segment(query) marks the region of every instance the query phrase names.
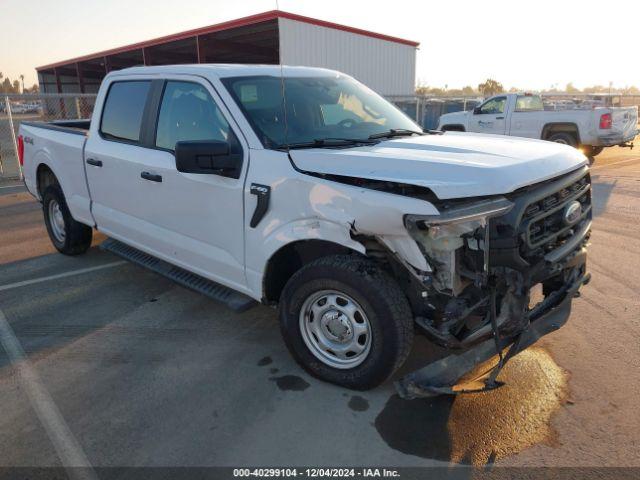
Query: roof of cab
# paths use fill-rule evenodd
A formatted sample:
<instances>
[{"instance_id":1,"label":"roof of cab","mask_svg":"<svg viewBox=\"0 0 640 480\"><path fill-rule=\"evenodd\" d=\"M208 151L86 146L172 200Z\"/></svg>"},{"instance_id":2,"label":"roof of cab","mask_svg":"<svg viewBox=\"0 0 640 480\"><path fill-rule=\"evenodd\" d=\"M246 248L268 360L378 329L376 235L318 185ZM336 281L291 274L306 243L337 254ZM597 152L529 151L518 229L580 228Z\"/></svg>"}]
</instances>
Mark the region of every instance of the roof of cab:
<instances>
[{"instance_id":1,"label":"roof of cab","mask_svg":"<svg viewBox=\"0 0 640 480\"><path fill-rule=\"evenodd\" d=\"M132 67L108 73L108 77L117 76L134 75L181 74L192 74L208 76L214 76L220 78L231 77L264 75L265 76L324 76L345 75L338 71L322 68L315 67L268 65L242 64L181 64L177 65L150 66L140 67Z\"/></svg>"}]
</instances>

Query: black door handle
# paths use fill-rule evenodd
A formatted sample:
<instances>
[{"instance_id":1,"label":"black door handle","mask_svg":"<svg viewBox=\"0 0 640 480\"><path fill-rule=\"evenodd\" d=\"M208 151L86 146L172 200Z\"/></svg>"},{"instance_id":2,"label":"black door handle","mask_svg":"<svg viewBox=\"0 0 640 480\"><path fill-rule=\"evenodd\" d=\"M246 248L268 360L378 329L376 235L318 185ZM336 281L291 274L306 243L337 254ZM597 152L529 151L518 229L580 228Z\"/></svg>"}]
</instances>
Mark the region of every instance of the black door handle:
<instances>
[{"instance_id":1,"label":"black door handle","mask_svg":"<svg viewBox=\"0 0 640 480\"><path fill-rule=\"evenodd\" d=\"M103 165L101 160L98 160L90 158L86 160L86 162L87 164L98 167L102 167L102 165Z\"/></svg>"},{"instance_id":2,"label":"black door handle","mask_svg":"<svg viewBox=\"0 0 640 480\"><path fill-rule=\"evenodd\" d=\"M157 174L153 174L145 171L141 173L141 178L151 181L158 182L162 182L162 176Z\"/></svg>"},{"instance_id":3,"label":"black door handle","mask_svg":"<svg viewBox=\"0 0 640 480\"><path fill-rule=\"evenodd\" d=\"M500 116L496 117L497 120L501 120L504 119L504 116Z\"/></svg>"}]
</instances>

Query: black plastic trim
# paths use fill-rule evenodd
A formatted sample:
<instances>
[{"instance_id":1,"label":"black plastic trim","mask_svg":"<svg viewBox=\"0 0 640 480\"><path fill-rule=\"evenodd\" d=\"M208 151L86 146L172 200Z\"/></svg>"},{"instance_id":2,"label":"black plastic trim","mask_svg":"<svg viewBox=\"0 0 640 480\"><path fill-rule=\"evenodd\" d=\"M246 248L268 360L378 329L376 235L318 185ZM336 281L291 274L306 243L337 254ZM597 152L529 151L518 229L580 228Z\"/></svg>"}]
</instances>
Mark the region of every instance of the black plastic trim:
<instances>
[{"instance_id":1,"label":"black plastic trim","mask_svg":"<svg viewBox=\"0 0 640 480\"><path fill-rule=\"evenodd\" d=\"M147 148L155 148L155 140L158 116L161 102L166 82L164 79L154 79L151 83L151 85L143 114L140 136L141 145Z\"/></svg>"},{"instance_id":2,"label":"black plastic trim","mask_svg":"<svg viewBox=\"0 0 640 480\"><path fill-rule=\"evenodd\" d=\"M270 201L271 187L267 185L252 183L250 187L250 193L257 196L257 205L250 222L250 227L255 228L265 216L268 210Z\"/></svg>"},{"instance_id":3,"label":"black plastic trim","mask_svg":"<svg viewBox=\"0 0 640 480\"><path fill-rule=\"evenodd\" d=\"M142 171L140 175L142 179L160 183L162 182L162 176L158 174L154 174L146 171Z\"/></svg>"},{"instance_id":4,"label":"black plastic trim","mask_svg":"<svg viewBox=\"0 0 640 480\"><path fill-rule=\"evenodd\" d=\"M103 161L90 158L88 159L86 159L86 163L93 166L98 167L102 167L103 165Z\"/></svg>"},{"instance_id":5,"label":"black plastic trim","mask_svg":"<svg viewBox=\"0 0 640 480\"><path fill-rule=\"evenodd\" d=\"M78 124L78 121L70 122L44 122L22 121L21 125L39 128L77 135L86 137L88 134L88 128L86 129L76 126L71 126L68 124Z\"/></svg>"},{"instance_id":6,"label":"black plastic trim","mask_svg":"<svg viewBox=\"0 0 640 480\"><path fill-rule=\"evenodd\" d=\"M450 131L453 132L466 132L466 127L462 124L446 124L442 126L440 130L444 132Z\"/></svg>"}]
</instances>

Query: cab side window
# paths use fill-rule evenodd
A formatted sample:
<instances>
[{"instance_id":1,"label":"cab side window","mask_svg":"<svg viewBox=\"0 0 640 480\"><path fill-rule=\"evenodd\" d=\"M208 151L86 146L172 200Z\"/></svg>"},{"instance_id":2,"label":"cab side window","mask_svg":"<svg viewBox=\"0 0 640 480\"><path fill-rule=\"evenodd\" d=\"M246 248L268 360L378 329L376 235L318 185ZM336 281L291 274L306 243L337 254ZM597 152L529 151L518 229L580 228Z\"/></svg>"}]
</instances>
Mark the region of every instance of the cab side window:
<instances>
[{"instance_id":1,"label":"cab side window","mask_svg":"<svg viewBox=\"0 0 640 480\"><path fill-rule=\"evenodd\" d=\"M158 119L156 138L156 147L174 151L176 142L183 141L194 141L199 140L222 141L230 140L231 131L228 123L205 88L196 83L175 81L168 81L165 86Z\"/></svg>"},{"instance_id":2,"label":"cab side window","mask_svg":"<svg viewBox=\"0 0 640 480\"><path fill-rule=\"evenodd\" d=\"M111 83L103 109L100 127L100 132L105 139L116 140L134 143L139 143L144 111L151 83L150 81L123 81Z\"/></svg>"},{"instance_id":3,"label":"cab side window","mask_svg":"<svg viewBox=\"0 0 640 480\"><path fill-rule=\"evenodd\" d=\"M515 112L540 111L544 111L544 105L542 100L540 96L534 95L520 95L517 97Z\"/></svg>"},{"instance_id":4,"label":"cab side window","mask_svg":"<svg viewBox=\"0 0 640 480\"><path fill-rule=\"evenodd\" d=\"M480 109L480 114L500 114L504 113L505 106L506 102L506 97L496 97L489 100L482 105Z\"/></svg>"}]
</instances>

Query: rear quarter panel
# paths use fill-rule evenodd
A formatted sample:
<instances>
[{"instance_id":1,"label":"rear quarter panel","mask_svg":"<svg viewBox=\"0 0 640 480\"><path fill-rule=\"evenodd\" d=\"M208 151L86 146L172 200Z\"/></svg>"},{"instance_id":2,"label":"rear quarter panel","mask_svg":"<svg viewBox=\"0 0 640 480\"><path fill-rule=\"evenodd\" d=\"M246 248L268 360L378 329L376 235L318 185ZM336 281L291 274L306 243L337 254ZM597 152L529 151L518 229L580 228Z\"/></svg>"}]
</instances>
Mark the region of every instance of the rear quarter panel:
<instances>
[{"instance_id":1,"label":"rear quarter panel","mask_svg":"<svg viewBox=\"0 0 640 480\"><path fill-rule=\"evenodd\" d=\"M75 220L89 225L93 225L90 209L90 198L85 175L83 153L86 136L69 133L28 125L21 125L20 132L25 141L24 164L24 175L27 188L38 200L42 200L37 183L37 173L40 166L45 165L54 173L63 191L71 214Z\"/></svg>"},{"instance_id":2,"label":"rear quarter panel","mask_svg":"<svg viewBox=\"0 0 640 480\"><path fill-rule=\"evenodd\" d=\"M572 124L576 126L578 130L580 143L587 144L593 139L596 134L594 129L597 125L595 122L595 115L593 110L579 110L565 110L549 111L531 112L531 114L538 117L539 138L543 137L545 131L545 127L555 124Z\"/></svg>"}]
</instances>

